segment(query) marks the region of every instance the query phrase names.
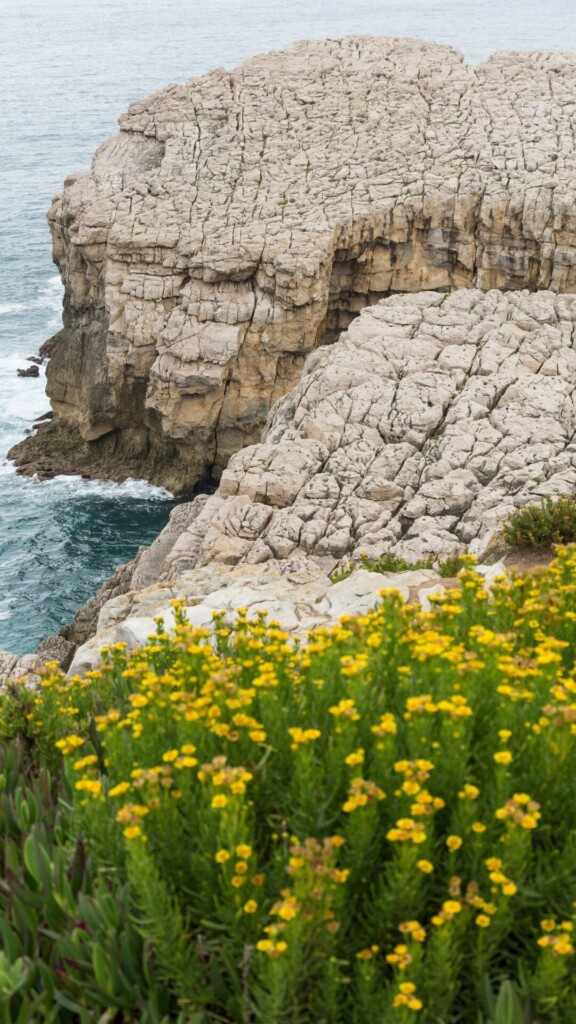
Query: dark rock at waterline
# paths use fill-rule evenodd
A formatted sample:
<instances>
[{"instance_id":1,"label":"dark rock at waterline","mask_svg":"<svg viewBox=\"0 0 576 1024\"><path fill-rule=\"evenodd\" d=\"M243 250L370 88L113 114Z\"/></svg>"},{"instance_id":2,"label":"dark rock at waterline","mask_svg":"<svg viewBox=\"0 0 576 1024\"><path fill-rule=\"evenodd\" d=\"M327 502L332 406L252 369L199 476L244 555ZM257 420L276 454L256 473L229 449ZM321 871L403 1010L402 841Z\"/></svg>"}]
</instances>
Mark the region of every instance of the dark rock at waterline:
<instances>
[{"instance_id":1,"label":"dark rock at waterline","mask_svg":"<svg viewBox=\"0 0 576 1024\"><path fill-rule=\"evenodd\" d=\"M36 365L41 366L43 362L43 360L40 356L36 356L32 355L34 356L27 357L27 361L33 363L38 364Z\"/></svg>"},{"instance_id":2,"label":"dark rock at waterline","mask_svg":"<svg viewBox=\"0 0 576 1024\"><path fill-rule=\"evenodd\" d=\"M39 424L47 422L53 419L53 413L51 410L36 418L33 422L35 424Z\"/></svg>"},{"instance_id":3,"label":"dark rock at waterline","mask_svg":"<svg viewBox=\"0 0 576 1024\"><path fill-rule=\"evenodd\" d=\"M42 640L37 649L36 654L41 658L44 663L52 661L58 662L60 668L65 671L69 668L75 649L75 644L61 635L50 635Z\"/></svg>"},{"instance_id":4,"label":"dark rock at waterline","mask_svg":"<svg viewBox=\"0 0 576 1024\"><path fill-rule=\"evenodd\" d=\"M29 476L37 475L41 479L47 479L62 473L80 475L86 479L104 479L115 482L121 482L132 476L163 486L176 495L188 494L187 478L182 471L182 463L177 449L170 441L160 438L155 445L149 445L147 432L136 429L130 434L128 430L121 432L115 430L93 441L84 441L73 427L56 420L37 423L34 434L15 445L8 453L8 458L15 461L19 473Z\"/></svg>"},{"instance_id":5,"label":"dark rock at waterline","mask_svg":"<svg viewBox=\"0 0 576 1024\"><path fill-rule=\"evenodd\" d=\"M26 377L35 378L39 377L40 370L38 365L35 363L29 367L25 368L17 368L17 375L20 377Z\"/></svg>"}]
</instances>

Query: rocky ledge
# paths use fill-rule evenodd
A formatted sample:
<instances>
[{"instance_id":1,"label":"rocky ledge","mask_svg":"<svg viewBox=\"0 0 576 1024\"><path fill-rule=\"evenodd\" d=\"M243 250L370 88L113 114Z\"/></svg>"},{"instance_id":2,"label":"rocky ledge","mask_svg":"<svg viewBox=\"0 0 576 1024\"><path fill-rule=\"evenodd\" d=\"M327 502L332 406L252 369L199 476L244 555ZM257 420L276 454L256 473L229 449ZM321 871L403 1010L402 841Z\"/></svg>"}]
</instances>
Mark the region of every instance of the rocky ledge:
<instances>
[{"instance_id":1,"label":"rocky ledge","mask_svg":"<svg viewBox=\"0 0 576 1024\"><path fill-rule=\"evenodd\" d=\"M382 575L356 569L349 578L333 585L328 575L341 563L353 565L363 553L374 560L388 553L412 562L426 557L436 562L470 550L483 560L488 583L505 565L490 566L505 552L500 539L500 525L514 509L547 494L575 493L576 481L576 296L467 289L446 295L429 292L394 296L364 310L337 342L309 355L299 384L273 407L261 441L232 456L215 493L178 506L163 532L90 601L64 635L66 643L78 646L71 671L93 668L102 645L121 641L133 646L154 630L154 615L170 616L170 599L183 597L193 624L207 626L214 610L246 606L253 612L268 609L288 631L298 634L374 604L381 587L396 587L406 599L426 603L431 594L449 585L432 569ZM34 667L12 665L11 675Z\"/></svg>"},{"instance_id":2,"label":"rocky ledge","mask_svg":"<svg viewBox=\"0 0 576 1024\"><path fill-rule=\"evenodd\" d=\"M273 408L260 444L247 447L231 458L215 494L178 507L155 543L141 555L129 586L138 588L214 562L229 565L302 557L329 573L343 560L392 554L413 562L430 555L438 561L469 550L482 560L493 547L504 519L516 508L546 495L576 492L576 297L548 292L482 292L471 289L444 295L428 292L392 297L364 310L335 344L309 355L299 384Z\"/></svg>"},{"instance_id":3,"label":"rocky ledge","mask_svg":"<svg viewBox=\"0 0 576 1024\"><path fill-rule=\"evenodd\" d=\"M449 291L455 288L576 290L576 219L574 213L576 55L501 53L474 69L453 48L406 39L358 38L298 44L287 51L252 59L232 72L220 70L162 90L130 108L120 120L120 131L98 150L90 173L70 176L49 215L55 257L65 285L64 328L51 342L47 387L55 417L11 452L24 471L44 475L62 471L119 478L135 474L181 492L208 475L219 476L233 453L258 441L270 407L297 384L308 352L336 338L361 310L393 292ZM329 554L345 547L343 538L327 548Z\"/></svg>"},{"instance_id":4,"label":"rocky ledge","mask_svg":"<svg viewBox=\"0 0 576 1024\"><path fill-rule=\"evenodd\" d=\"M100 611L95 636L77 649L69 670L70 674L82 674L98 667L102 648L117 643L124 643L129 650L142 645L155 633L159 615L168 629L175 623L171 601L178 599L185 603L185 616L192 626L211 630L216 612L231 620L239 608L245 609L250 618L263 613L294 637L305 639L309 632L319 627L334 625L344 617L364 614L377 603L383 590L395 590L404 601L419 602L426 611L430 608L430 601L458 582L441 578L433 569L380 573L357 569L344 579L334 582L319 569L298 559L288 559L261 566L243 565L232 568L214 564L184 573L173 582L158 583L142 590L130 592L106 603ZM504 572L503 562L481 568L487 588Z\"/></svg>"}]
</instances>

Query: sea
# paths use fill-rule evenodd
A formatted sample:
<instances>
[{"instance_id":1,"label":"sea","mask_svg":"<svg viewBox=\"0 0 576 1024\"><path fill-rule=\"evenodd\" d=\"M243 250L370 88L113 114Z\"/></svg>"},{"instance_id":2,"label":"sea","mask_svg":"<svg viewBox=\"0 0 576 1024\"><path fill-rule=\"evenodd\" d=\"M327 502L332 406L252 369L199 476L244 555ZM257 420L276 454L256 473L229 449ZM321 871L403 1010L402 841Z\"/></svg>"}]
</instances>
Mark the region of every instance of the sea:
<instances>
[{"instance_id":1,"label":"sea","mask_svg":"<svg viewBox=\"0 0 576 1024\"><path fill-rule=\"evenodd\" d=\"M89 168L93 151L115 128L116 120L129 103L171 82L181 82L216 67L231 67L255 53L281 48L297 40L359 34L412 36L455 45L474 64L498 50L576 50L576 8L571 0L295 0L0 0L0 648L20 653L34 650L41 637L58 631L116 567L132 557L140 545L149 543L164 525L175 502L169 493L137 479L115 484L62 476L46 482L20 477L4 456L49 407L44 392L44 370L38 379L18 377L16 369L32 365L27 360L60 326L62 288L53 263L45 213L67 174Z\"/></svg>"}]
</instances>

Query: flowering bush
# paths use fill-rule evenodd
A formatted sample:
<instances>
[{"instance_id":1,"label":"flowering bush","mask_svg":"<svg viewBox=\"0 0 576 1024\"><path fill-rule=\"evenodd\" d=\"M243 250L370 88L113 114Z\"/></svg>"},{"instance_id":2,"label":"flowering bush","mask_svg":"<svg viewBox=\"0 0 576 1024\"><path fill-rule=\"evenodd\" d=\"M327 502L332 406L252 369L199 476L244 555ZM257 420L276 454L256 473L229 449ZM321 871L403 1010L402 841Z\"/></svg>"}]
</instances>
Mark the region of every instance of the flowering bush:
<instances>
[{"instance_id":1,"label":"flowering bush","mask_svg":"<svg viewBox=\"0 0 576 1024\"><path fill-rule=\"evenodd\" d=\"M39 696L18 693L4 700L0 716L5 737L22 736L35 755L57 770L62 760L71 833L89 849L101 879L128 886L132 920L152 960L141 965L167 993L181 1021L341 1024L489 1024L568 1024L576 1019L576 549L564 549L543 575L497 582L489 599L470 563L460 575L460 587L436 599L433 612L405 605L390 591L370 614L312 633L306 645L294 644L275 622L239 610L233 623L216 614L213 633L190 628L179 604L173 636L162 625L146 647L127 655L121 644L104 654L102 668L85 679L48 675ZM153 1021L146 993L132 1009Z\"/></svg>"}]
</instances>

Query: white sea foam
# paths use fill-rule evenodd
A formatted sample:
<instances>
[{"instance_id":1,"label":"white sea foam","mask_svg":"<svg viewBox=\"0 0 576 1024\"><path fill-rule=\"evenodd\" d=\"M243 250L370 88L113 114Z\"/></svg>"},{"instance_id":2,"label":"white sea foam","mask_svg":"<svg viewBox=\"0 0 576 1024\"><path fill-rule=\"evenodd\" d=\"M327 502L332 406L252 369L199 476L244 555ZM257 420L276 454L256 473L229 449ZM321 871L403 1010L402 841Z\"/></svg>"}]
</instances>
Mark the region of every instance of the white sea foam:
<instances>
[{"instance_id":1,"label":"white sea foam","mask_svg":"<svg viewBox=\"0 0 576 1024\"><path fill-rule=\"evenodd\" d=\"M141 499L171 500L173 496L167 489L149 484L146 480L130 478L120 483L115 483L110 481L86 480L77 476L63 474L55 477L49 481L40 481L36 478L32 478L32 483L42 487L48 484L53 492L67 493L70 497L91 494L103 497Z\"/></svg>"},{"instance_id":2,"label":"white sea foam","mask_svg":"<svg viewBox=\"0 0 576 1024\"><path fill-rule=\"evenodd\" d=\"M0 315L7 315L15 312L19 312L24 310L28 307L23 303L0 303Z\"/></svg>"},{"instance_id":3,"label":"white sea foam","mask_svg":"<svg viewBox=\"0 0 576 1024\"><path fill-rule=\"evenodd\" d=\"M47 309L59 314L61 313L62 303L63 289L59 275L54 275L48 279L46 283L40 290L38 294L27 302L4 302L0 303L0 316L6 316L17 313L24 313L36 309Z\"/></svg>"},{"instance_id":4,"label":"white sea foam","mask_svg":"<svg viewBox=\"0 0 576 1024\"><path fill-rule=\"evenodd\" d=\"M14 351L2 353L2 356L0 374L10 374L26 364L27 358L22 352ZM33 354L31 351L29 355Z\"/></svg>"},{"instance_id":5,"label":"white sea foam","mask_svg":"<svg viewBox=\"0 0 576 1024\"><path fill-rule=\"evenodd\" d=\"M90 495L117 499L152 500L172 500L173 494L165 488L153 485L142 479L129 478L121 483L99 480L88 480L76 475L62 474L48 480L41 480L36 476L30 477L18 476L18 485L24 489L33 489L33 493L40 495L42 488L46 494L47 499L67 497L71 499ZM0 463L0 477L17 477L17 470L14 464L7 459L3 459Z\"/></svg>"}]
</instances>

